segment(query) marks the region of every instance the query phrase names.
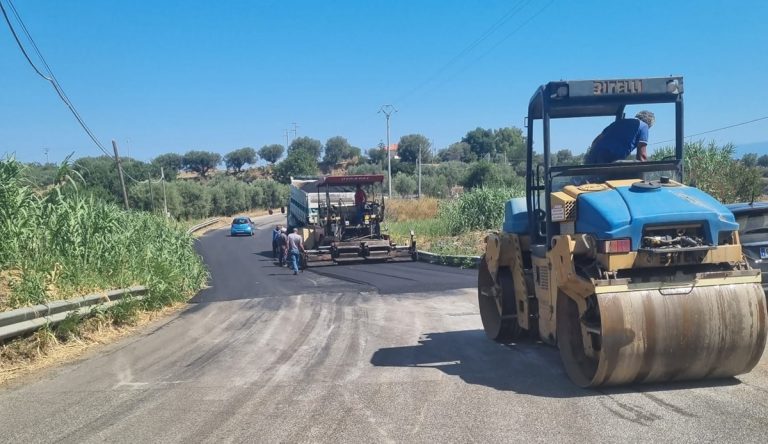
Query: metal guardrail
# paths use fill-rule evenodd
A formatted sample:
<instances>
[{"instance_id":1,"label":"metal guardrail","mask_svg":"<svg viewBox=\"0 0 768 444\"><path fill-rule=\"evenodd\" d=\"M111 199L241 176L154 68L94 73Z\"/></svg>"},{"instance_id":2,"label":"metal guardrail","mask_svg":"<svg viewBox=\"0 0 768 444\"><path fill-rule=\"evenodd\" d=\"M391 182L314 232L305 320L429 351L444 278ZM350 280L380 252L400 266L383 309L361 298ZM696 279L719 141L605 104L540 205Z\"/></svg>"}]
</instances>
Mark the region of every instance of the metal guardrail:
<instances>
[{"instance_id":1,"label":"metal guardrail","mask_svg":"<svg viewBox=\"0 0 768 444\"><path fill-rule=\"evenodd\" d=\"M479 256L460 256L442 255L420 250L418 250L418 260L422 262L466 268L475 268L479 265L481 257Z\"/></svg>"},{"instance_id":2,"label":"metal guardrail","mask_svg":"<svg viewBox=\"0 0 768 444\"><path fill-rule=\"evenodd\" d=\"M106 308L119 302L127 296L131 296L137 299L142 299L149 289L143 286L135 286L130 288L115 290L100 294L96 294L60 301L52 301L51 303L22 308L5 312L0 312L0 341L30 333L46 325L55 325L63 321L70 315L87 315L97 308Z\"/></svg>"},{"instance_id":3,"label":"metal guardrail","mask_svg":"<svg viewBox=\"0 0 768 444\"><path fill-rule=\"evenodd\" d=\"M216 218L212 218L191 227L187 230L187 234L191 234L199 230L207 227L217 222L222 219L218 217Z\"/></svg>"}]
</instances>

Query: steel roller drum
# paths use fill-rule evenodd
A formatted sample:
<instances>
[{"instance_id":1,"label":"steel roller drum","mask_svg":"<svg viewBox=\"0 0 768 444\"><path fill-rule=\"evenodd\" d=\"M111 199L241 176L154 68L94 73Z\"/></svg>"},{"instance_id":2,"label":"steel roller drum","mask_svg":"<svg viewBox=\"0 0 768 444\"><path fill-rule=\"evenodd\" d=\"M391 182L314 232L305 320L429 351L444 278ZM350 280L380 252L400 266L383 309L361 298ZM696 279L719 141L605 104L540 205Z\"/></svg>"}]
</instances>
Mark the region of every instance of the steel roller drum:
<instances>
[{"instance_id":1,"label":"steel roller drum","mask_svg":"<svg viewBox=\"0 0 768 444\"><path fill-rule=\"evenodd\" d=\"M593 386L728 377L749 372L759 361L766 344L766 298L760 284L750 283L733 284L677 289L632 291L598 294L601 340L597 345L597 359L590 358L584 353L579 316L575 302L566 297L558 298L558 343L563 362L569 375L574 382L584 387Z\"/></svg>"}]
</instances>

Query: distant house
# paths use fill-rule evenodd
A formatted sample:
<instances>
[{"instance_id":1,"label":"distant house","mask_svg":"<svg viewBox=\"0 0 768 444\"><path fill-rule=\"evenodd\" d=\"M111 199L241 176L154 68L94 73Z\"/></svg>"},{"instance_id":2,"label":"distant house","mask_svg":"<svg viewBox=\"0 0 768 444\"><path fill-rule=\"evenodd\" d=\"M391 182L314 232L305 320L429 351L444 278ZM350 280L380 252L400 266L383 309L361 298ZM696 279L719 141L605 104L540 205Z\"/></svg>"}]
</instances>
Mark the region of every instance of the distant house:
<instances>
[{"instance_id":1,"label":"distant house","mask_svg":"<svg viewBox=\"0 0 768 444\"><path fill-rule=\"evenodd\" d=\"M395 159L399 159L399 156L397 155L398 147L398 143L394 143L389 145L389 150L392 154L392 158ZM382 149L387 149L384 147L382 147Z\"/></svg>"}]
</instances>

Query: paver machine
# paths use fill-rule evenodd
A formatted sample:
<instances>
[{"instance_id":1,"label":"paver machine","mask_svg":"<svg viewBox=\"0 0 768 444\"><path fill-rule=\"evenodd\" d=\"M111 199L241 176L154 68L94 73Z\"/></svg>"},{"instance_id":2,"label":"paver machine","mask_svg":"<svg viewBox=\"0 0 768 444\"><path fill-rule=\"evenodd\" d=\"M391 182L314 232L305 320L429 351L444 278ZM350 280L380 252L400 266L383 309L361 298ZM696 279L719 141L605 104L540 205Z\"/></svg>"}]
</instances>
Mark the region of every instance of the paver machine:
<instances>
[{"instance_id":1,"label":"paver machine","mask_svg":"<svg viewBox=\"0 0 768 444\"><path fill-rule=\"evenodd\" d=\"M766 301L760 286L760 271L751 269L743 257L733 213L704 191L683 184L683 77L612 80L560 81L548 83L538 88L528 105L526 197L507 201L503 231L490 234L479 269L478 296L482 322L488 338L505 343L527 334L558 347L565 370L574 383L584 387L662 381L728 377L748 372L758 363L766 344ZM658 161L551 167L550 124L554 119L595 116L622 118L627 104L672 104L675 118L675 155ZM534 165L534 126L541 126L543 163Z\"/></svg>"},{"instance_id":2,"label":"paver machine","mask_svg":"<svg viewBox=\"0 0 768 444\"><path fill-rule=\"evenodd\" d=\"M318 196L316 200L318 207L316 213L321 215L316 224L306 226L303 230L307 251L305 257L307 267L333 263L368 261L389 261L416 260L417 256L416 244L413 232L410 233L410 241L408 245L398 245L386 234L382 233L381 225L384 220L385 209L384 202L377 199L377 189L383 182L383 175L351 175L347 176L327 176L320 179L316 185ZM356 203L354 196L358 188L369 190L364 201Z\"/></svg>"}]
</instances>

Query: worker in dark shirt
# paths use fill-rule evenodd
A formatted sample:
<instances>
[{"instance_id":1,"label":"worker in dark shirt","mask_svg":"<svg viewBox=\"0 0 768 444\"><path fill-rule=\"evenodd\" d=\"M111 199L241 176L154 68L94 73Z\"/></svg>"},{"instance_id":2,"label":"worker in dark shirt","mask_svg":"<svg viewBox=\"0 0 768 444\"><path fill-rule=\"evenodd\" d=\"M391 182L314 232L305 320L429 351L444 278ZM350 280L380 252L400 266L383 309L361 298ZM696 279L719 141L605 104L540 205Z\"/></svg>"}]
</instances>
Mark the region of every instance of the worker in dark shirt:
<instances>
[{"instance_id":1,"label":"worker in dark shirt","mask_svg":"<svg viewBox=\"0 0 768 444\"><path fill-rule=\"evenodd\" d=\"M365 210L365 204L367 200L367 197L365 192L360 184L357 184L354 196L355 206L357 210L357 223L361 223L362 221Z\"/></svg>"},{"instance_id":2,"label":"worker in dark shirt","mask_svg":"<svg viewBox=\"0 0 768 444\"><path fill-rule=\"evenodd\" d=\"M636 151L636 161L647 161L646 149L649 137L649 129L655 122L655 115L649 111L641 111L633 118L616 120L603 130L594 140L585 157L585 164L598 164L609 163L625 159L631 152Z\"/></svg>"},{"instance_id":3,"label":"worker in dark shirt","mask_svg":"<svg viewBox=\"0 0 768 444\"><path fill-rule=\"evenodd\" d=\"M279 248L279 244L281 229L281 225L279 224L272 230L272 245L273 259L278 259Z\"/></svg>"}]
</instances>

